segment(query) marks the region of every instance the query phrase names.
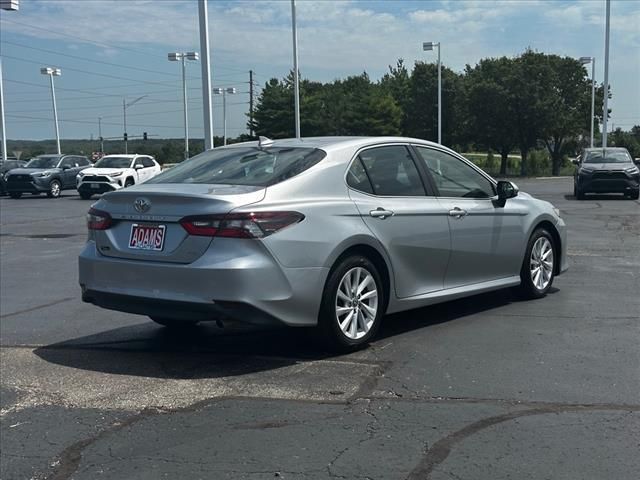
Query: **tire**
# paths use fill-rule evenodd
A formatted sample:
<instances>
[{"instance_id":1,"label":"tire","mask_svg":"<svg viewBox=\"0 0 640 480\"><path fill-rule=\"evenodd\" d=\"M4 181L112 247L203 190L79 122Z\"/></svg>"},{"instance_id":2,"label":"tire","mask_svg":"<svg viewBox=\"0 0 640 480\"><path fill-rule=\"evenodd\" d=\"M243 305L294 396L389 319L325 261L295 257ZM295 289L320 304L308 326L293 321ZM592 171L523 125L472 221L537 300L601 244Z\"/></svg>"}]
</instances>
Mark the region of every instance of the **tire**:
<instances>
[{"instance_id":1,"label":"tire","mask_svg":"<svg viewBox=\"0 0 640 480\"><path fill-rule=\"evenodd\" d=\"M322 298L318 321L318 329L324 344L332 350L343 352L353 351L367 344L376 334L381 322L386 307L384 290L380 275L375 266L369 259L361 255L351 255L340 261L331 271L325 286ZM351 291L349 287L354 281L359 287Z\"/></svg>"},{"instance_id":2,"label":"tire","mask_svg":"<svg viewBox=\"0 0 640 480\"><path fill-rule=\"evenodd\" d=\"M629 196L630 199L637 200L640 198L640 190L636 190L636 191L631 193Z\"/></svg>"},{"instance_id":3,"label":"tire","mask_svg":"<svg viewBox=\"0 0 640 480\"><path fill-rule=\"evenodd\" d=\"M576 199L580 200L584 200L585 198L585 193L580 188L576 186L575 193L575 195Z\"/></svg>"},{"instance_id":4,"label":"tire","mask_svg":"<svg viewBox=\"0 0 640 480\"><path fill-rule=\"evenodd\" d=\"M49 186L49 190L46 195L50 198L58 198L60 195L62 190L62 186L60 181L56 179L54 179L50 182Z\"/></svg>"},{"instance_id":5,"label":"tire","mask_svg":"<svg viewBox=\"0 0 640 480\"><path fill-rule=\"evenodd\" d=\"M87 200L91 199L92 195L91 193L85 192L79 192L80 196L83 200Z\"/></svg>"},{"instance_id":6,"label":"tire","mask_svg":"<svg viewBox=\"0 0 640 480\"><path fill-rule=\"evenodd\" d=\"M545 228L539 228L534 231L528 242L520 273L521 285L515 289L520 297L527 299L534 299L544 297L552 286L555 274L555 262L558 257L557 250L553 237Z\"/></svg>"},{"instance_id":7,"label":"tire","mask_svg":"<svg viewBox=\"0 0 640 480\"><path fill-rule=\"evenodd\" d=\"M9 192L9 194L10 198L14 199L18 199L21 198L22 194L22 192Z\"/></svg>"},{"instance_id":8,"label":"tire","mask_svg":"<svg viewBox=\"0 0 640 480\"><path fill-rule=\"evenodd\" d=\"M134 185L135 183L133 179L131 178L127 178L126 180L123 188L126 188Z\"/></svg>"},{"instance_id":9,"label":"tire","mask_svg":"<svg viewBox=\"0 0 640 480\"><path fill-rule=\"evenodd\" d=\"M170 329L180 330L181 329L183 330L195 327L198 323L197 321L179 320L157 317L154 316L149 318L156 323Z\"/></svg>"}]
</instances>

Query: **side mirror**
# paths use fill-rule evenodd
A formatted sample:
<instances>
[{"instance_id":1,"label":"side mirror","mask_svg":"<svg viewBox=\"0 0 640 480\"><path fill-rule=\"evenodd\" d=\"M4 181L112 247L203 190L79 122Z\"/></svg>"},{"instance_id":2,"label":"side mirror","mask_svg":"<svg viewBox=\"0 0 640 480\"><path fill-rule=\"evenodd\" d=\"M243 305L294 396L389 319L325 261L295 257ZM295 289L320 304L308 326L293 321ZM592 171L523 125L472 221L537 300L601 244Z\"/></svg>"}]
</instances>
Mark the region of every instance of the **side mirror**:
<instances>
[{"instance_id":1,"label":"side mirror","mask_svg":"<svg viewBox=\"0 0 640 480\"><path fill-rule=\"evenodd\" d=\"M640 158L635 158L634 161L635 164L639 166L640 166Z\"/></svg>"},{"instance_id":2,"label":"side mirror","mask_svg":"<svg viewBox=\"0 0 640 480\"><path fill-rule=\"evenodd\" d=\"M580 158L575 158L570 161L575 165L579 165L580 163Z\"/></svg>"},{"instance_id":3,"label":"side mirror","mask_svg":"<svg viewBox=\"0 0 640 480\"><path fill-rule=\"evenodd\" d=\"M504 206L507 199L516 197L519 191L517 186L513 183L509 181L498 181L497 187L498 201L499 206Z\"/></svg>"},{"instance_id":4,"label":"side mirror","mask_svg":"<svg viewBox=\"0 0 640 480\"><path fill-rule=\"evenodd\" d=\"M68 165L64 165L60 168L62 168L62 170L66 170L70 169L70 166Z\"/></svg>"},{"instance_id":5,"label":"side mirror","mask_svg":"<svg viewBox=\"0 0 640 480\"><path fill-rule=\"evenodd\" d=\"M136 164L134 167L134 169L138 170L143 168L145 167L141 164Z\"/></svg>"}]
</instances>

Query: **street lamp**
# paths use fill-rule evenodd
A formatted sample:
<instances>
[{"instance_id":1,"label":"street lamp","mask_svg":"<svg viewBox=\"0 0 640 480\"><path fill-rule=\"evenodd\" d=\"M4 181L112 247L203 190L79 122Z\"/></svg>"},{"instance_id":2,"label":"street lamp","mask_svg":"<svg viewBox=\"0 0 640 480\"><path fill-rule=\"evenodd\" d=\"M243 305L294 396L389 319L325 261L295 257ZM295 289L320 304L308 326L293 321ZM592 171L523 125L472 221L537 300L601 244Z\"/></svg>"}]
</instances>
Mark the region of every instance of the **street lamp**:
<instances>
[{"instance_id":1,"label":"street lamp","mask_svg":"<svg viewBox=\"0 0 640 480\"><path fill-rule=\"evenodd\" d=\"M53 109L55 128L57 149L57 153L61 154L60 142L58 121L56 104L54 84L53 76L61 76L61 71L59 68L49 67L44 67L40 69L41 74L50 76L50 81Z\"/></svg>"},{"instance_id":2,"label":"street lamp","mask_svg":"<svg viewBox=\"0 0 640 480\"><path fill-rule=\"evenodd\" d=\"M436 46L438 50L438 143L442 144L441 135L442 103L441 102L441 63L440 42L435 43L433 42L423 42L423 51L431 51Z\"/></svg>"},{"instance_id":3,"label":"street lamp","mask_svg":"<svg viewBox=\"0 0 640 480\"><path fill-rule=\"evenodd\" d=\"M3 87L2 64L2 60L0 57L0 129L2 137L2 158L3 162L6 162L7 158L6 127L4 109L4 96ZM8 11L15 11L19 10L19 0L0 0L0 9Z\"/></svg>"},{"instance_id":4,"label":"street lamp","mask_svg":"<svg viewBox=\"0 0 640 480\"><path fill-rule=\"evenodd\" d=\"M590 132L590 147L593 148L594 146L594 116L595 94L595 57L580 57L579 60L581 63L583 65L591 63L592 68L591 81L592 85L591 102Z\"/></svg>"},{"instance_id":5,"label":"street lamp","mask_svg":"<svg viewBox=\"0 0 640 480\"><path fill-rule=\"evenodd\" d=\"M236 94L236 88L231 87L229 88L214 88L213 91L214 94L221 94L223 97L223 145L227 145L226 109L226 94Z\"/></svg>"},{"instance_id":6,"label":"street lamp","mask_svg":"<svg viewBox=\"0 0 640 480\"><path fill-rule=\"evenodd\" d=\"M126 113L127 108L133 105L143 98L147 97L147 95L143 95L127 103L125 98L123 98L123 114L124 132L125 154L128 154L128 136L127 132Z\"/></svg>"},{"instance_id":7,"label":"street lamp","mask_svg":"<svg viewBox=\"0 0 640 480\"><path fill-rule=\"evenodd\" d=\"M606 0L605 29L605 46L604 69L604 83L603 88L604 92L603 113L602 148L607 149L607 131L608 109L609 85L608 72L609 74L609 49L610 27L610 0Z\"/></svg>"},{"instance_id":8,"label":"street lamp","mask_svg":"<svg viewBox=\"0 0 640 480\"><path fill-rule=\"evenodd\" d=\"M185 141L184 159L189 159L188 130L188 115L187 98L186 75L186 60L198 61L199 57L198 52L175 52L167 54L169 61L181 61L182 65L183 100L184 106L184 119Z\"/></svg>"}]
</instances>

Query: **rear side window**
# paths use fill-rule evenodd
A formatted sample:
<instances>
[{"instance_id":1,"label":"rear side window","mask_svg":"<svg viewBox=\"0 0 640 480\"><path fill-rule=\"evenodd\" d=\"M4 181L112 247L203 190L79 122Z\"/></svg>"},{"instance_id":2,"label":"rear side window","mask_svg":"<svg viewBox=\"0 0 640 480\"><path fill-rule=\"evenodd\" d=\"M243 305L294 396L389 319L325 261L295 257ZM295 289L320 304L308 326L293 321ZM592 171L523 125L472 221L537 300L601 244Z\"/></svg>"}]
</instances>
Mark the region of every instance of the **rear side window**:
<instances>
[{"instance_id":1,"label":"rear side window","mask_svg":"<svg viewBox=\"0 0 640 480\"><path fill-rule=\"evenodd\" d=\"M148 157L142 157L142 163L145 168L148 167L152 167L155 165L153 161Z\"/></svg>"},{"instance_id":2,"label":"rear side window","mask_svg":"<svg viewBox=\"0 0 640 480\"><path fill-rule=\"evenodd\" d=\"M368 193L373 194L373 189L369 179L365 170L363 166L360 158L359 157L355 159L350 168L347 175L347 182L350 187L356 190Z\"/></svg>"},{"instance_id":3,"label":"rear side window","mask_svg":"<svg viewBox=\"0 0 640 480\"><path fill-rule=\"evenodd\" d=\"M326 156L326 152L313 148L291 147L271 147L263 149L256 147L234 147L232 148L216 149L204 152L156 176L146 183L177 183L220 184L266 186L274 185L297 175L310 168L319 162Z\"/></svg>"},{"instance_id":4,"label":"rear side window","mask_svg":"<svg viewBox=\"0 0 640 480\"><path fill-rule=\"evenodd\" d=\"M407 148L403 146L387 146L372 148L364 151L359 156L371 181L375 195L386 196L425 196L425 190L416 167Z\"/></svg>"}]
</instances>

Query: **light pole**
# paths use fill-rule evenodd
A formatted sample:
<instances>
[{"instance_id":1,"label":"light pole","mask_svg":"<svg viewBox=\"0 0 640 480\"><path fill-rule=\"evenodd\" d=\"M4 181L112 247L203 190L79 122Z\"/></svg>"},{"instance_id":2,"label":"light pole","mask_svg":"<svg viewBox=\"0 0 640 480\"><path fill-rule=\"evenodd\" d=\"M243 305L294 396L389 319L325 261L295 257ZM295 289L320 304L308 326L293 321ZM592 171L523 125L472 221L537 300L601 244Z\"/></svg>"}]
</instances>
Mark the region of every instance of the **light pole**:
<instances>
[{"instance_id":1,"label":"light pole","mask_svg":"<svg viewBox=\"0 0 640 480\"><path fill-rule=\"evenodd\" d=\"M99 138L100 142L100 149L101 153L104 153L104 145L103 138L101 130L101 117L98 117Z\"/></svg>"},{"instance_id":2,"label":"light pole","mask_svg":"<svg viewBox=\"0 0 640 480\"><path fill-rule=\"evenodd\" d=\"M294 76L294 87L295 109L295 133L298 140L301 136L300 129L300 109L299 86L298 52L297 45L297 36L295 4L295 0L291 0L292 22L293 50Z\"/></svg>"},{"instance_id":3,"label":"light pole","mask_svg":"<svg viewBox=\"0 0 640 480\"><path fill-rule=\"evenodd\" d=\"M144 95L137 98L132 101L127 103L125 98L123 98L123 114L124 132L125 154L128 154L128 136L127 132L126 113L127 108L131 106L148 95Z\"/></svg>"},{"instance_id":4,"label":"light pole","mask_svg":"<svg viewBox=\"0 0 640 480\"><path fill-rule=\"evenodd\" d=\"M214 94L221 94L223 97L223 145L227 146L227 134L226 111L226 94L236 94L236 88L231 87L229 88L214 88L213 91Z\"/></svg>"},{"instance_id":5,"label":"light pole","mask_svg":"<svg viewBox=\"0 0 640 480\"><path fill-rule=\"evenodd\" d=\"M6 129L4 110L3 76L2 73L2 60L0 57L0 127L2 138L2 159L4 163L7 159ZM0 0L0 9L8 11L15 11L19 10L19 0Z\"/></svg>"},{"instance_id":6,"label":"light pole","mask_svg":"<svg viewBox=\"0 0 640 480\"><path fill-rule=\"evenodd\" d=\"M610 0L606 0L606 18L605 37L604 82L604 87L603 121L602 144L603 149L607 147L607 130L608 108L609 82L608 84L609 56L609 47L610 25Z\"/></svg>"},{"instance_id":7,"label":"light pole","mask_svg":"<svg viewBox=\"0 0 640 480\"><path fill-rule=\"evenodd\" d=\"M202 54L201 59L202 82L203 104L205 147L205 151L214 148L213 139L212 105L211 90L211 76L210 67L209 44L208 19L207 0L198 0L199 10L200 48Z\"/></svg>"},{"instance_id":8,"label":"light pole","mask_svg":"<svg viewBox=\"0 0 640 480\"><path fill-rule=\"evenodd\" d=\"M50 76L50 81L53 109L54 120L56 137L57 151L58 154L61 154L58 120L55 95L54 83L53 76L61 76L61 70L58 68L48 67L44 67L40 69L41 74Z\"/></svg>"},{"instance_id":9,"label":"light pole","mask_svg":"<svg viewBox=\"0 0 640 480\"><path fill-rule=\"evenodd\" d=\"M185 141L184 159L189 159L188 130L188 113L187 98L186 75L186 60L198 61L199 57L198 52L175 52L167 54L169 61L181 61L182 67L183 98L184 110L184 119Z\"/></svg>"},{"instance_id":10,"label":"light pole","mask_svg":"<svg viewBox=\"0 0 640 480\"><path fill-rule=\"evenodd\" d=\"M423 51L431 51L436 46L438 50L438 143L441 144L442 142L441 135L442 113L441 90L442 92L441 83L441 46L440 42L435 43L433 42L423 42Z\"/></svg>"},{"instance_id":11,"label":"light pole","mask_svg":"<svg viewBox=\"0 0 640 480\"><path fill-rule=\"evenodd\" d=\"M579 61L584 65L591 63L592 68L591 81L592 85L591 100L591 106L590 129L590 147L593 148L594 144L594 117L595 95L595 57L580 57Z\"/></svg>"}]
</instances>

